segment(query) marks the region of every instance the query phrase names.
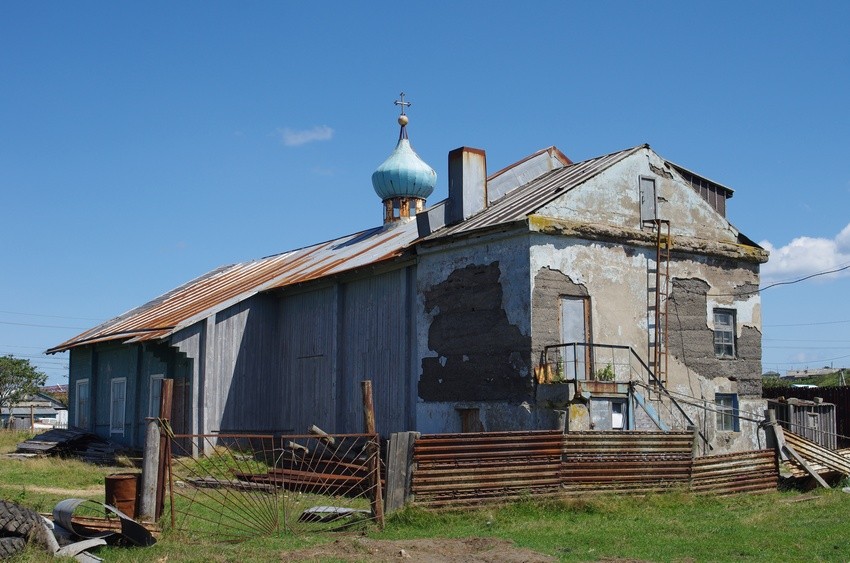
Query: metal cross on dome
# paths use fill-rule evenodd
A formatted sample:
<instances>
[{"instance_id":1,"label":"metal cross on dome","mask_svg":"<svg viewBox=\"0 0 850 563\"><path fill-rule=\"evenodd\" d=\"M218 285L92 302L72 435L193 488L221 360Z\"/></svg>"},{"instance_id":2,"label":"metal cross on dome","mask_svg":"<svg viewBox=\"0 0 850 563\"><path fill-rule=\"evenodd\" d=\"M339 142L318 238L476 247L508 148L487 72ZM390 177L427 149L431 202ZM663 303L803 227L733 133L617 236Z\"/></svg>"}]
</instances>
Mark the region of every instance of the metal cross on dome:
<instances>
[{"instance_id":1,"label":"metal cross on dome","mask_svg":"<svg viewBox=\"0 0 850 563\"><path fill-rule=\"evenodd\" d=\"M406 115L405 108L410 106L413 104L410 102L406 102L404 99L406 94L402 91L400 94L400 100L394 101L394 105L401 106L401 115Z\"/></svg>"}]
</instances>

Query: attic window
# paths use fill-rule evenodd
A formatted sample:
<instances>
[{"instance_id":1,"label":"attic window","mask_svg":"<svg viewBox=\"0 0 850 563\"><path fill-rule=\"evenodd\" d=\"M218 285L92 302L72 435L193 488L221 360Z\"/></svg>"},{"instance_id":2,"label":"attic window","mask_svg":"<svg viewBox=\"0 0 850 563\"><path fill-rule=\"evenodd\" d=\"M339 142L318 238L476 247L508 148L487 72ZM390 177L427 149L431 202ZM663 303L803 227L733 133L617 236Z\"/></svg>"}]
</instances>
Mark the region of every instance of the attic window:
<instances>
[{"instance_id":1,"label":"attic window","mask_svg":"<svg viewBox=\"0 0 850 563\"><path fill-rule=\"evenodd\" d=\"M711 181L696 175L685 169L674 165L675 168L697 193L715 209L721 216L726 217L726 200L732 197L732 191Z\"/></svg>"}]
</instances>

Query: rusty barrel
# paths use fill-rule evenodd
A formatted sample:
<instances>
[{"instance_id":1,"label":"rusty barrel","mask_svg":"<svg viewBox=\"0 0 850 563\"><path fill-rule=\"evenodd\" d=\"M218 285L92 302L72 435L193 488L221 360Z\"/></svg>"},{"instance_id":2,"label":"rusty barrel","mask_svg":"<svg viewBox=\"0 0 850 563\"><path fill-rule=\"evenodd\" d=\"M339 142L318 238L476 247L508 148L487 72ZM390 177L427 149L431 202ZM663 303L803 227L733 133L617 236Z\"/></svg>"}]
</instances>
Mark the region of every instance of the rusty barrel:
<instances>
[{"instance_id":1,"label":"rusty barrel","mask_svg":"<svg viewBox=\"0 0 850 563\"><path fill-rule=\"evenodd\" d=\"M105 478L105 498L106 504L113 506L131 518L136 518L137 514L137 502L139 490L140 474L136 473L109 474Z\"/></svg>"}]
</instances>

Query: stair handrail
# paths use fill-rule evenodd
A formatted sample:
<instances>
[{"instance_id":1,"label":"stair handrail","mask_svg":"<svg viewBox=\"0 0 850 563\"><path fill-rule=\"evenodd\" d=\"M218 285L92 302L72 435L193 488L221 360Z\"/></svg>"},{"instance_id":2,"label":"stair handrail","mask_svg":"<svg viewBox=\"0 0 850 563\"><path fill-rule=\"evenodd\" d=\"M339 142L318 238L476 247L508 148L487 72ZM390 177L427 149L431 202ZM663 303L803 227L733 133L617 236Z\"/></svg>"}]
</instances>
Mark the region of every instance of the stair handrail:
<instances>
[{"instance_id":1,"label":"stair handrail","mask_svg":"<svg viewBox=\"0 0 850 563\"><path fill-rule=\"evenodd\" d=\"M671 402L682 415L689 425L695 429L705 444L709 449L713 449L709 443L707 438L699 427L685 411L676 399L670 393L666 388L661 380L657 378L647 364L637 353L631 346L626 345L606 344L602 344L583 342L572 342L545 346L541 354L541 363L548 363L548 358L549 350L560 348L565 348L572 347L574 353L580 347L593 350L598 348L628 351L631 358L637 361L642 368L644 373L647 377L647 384L654 384ZM579 393L577 373L574 373L574 382L576 386L576 392ZM591 366L590 373L593 373L593 355L591 355Z\"/></svg>"}]
</instances>

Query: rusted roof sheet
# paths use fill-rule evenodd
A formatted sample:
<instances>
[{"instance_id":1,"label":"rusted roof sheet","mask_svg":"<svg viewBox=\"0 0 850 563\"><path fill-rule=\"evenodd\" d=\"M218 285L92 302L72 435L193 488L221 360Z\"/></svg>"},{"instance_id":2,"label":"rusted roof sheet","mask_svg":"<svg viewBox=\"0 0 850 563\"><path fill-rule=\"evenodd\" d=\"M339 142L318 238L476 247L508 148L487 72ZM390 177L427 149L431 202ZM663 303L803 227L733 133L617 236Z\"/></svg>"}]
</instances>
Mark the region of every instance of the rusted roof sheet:
<instances>
[{"instance_id":1,"label":"rusted roof sheet","mask_svg":"<svg viewBox=\"0 0 850 563\"><path fill-rule=\"evenodd\" d=\"M333 240L261 259L221 267L116 318L106 322L50 349L46 353L60 352L82 345L111 341L130 343L162 339L214 313L261 292L313 280L399 257L418 239L416 221L410 221L367 230ZM554 199L643 147L643 145L554 170L544 174L524 186L508 191L505 196L491 203L487 209L463 222L434 233L429 239L466 232L521 220ZM563 162L570 162L556 148L550 147L512 165L509 169L549 150ZM493 174L492 179L504 173L506 169Z\"/></svg>"},{"instance_id":2,"label":"rusted roof sheet","mask_svg":"<svg viewBox=\"0 0 850 563\"><path fill-rule=\"evenodd\" d=\"M206 316L260 292L316 279L399 257L418 237L415 220L364 231L315 245L277 255L222 267L200 277L114 319L110 320L48 350L48 353L60 352L81 345L114 340L125 342L139 342L160 339Z\"/></svg>"},{"instance_id":3,"label":"rusted roof sheet","mask_svg":"<svg viewBox=\"0 0 850 563\"><path fill-rule=\"evenodd\" d=\"M427 239L435 239L522 220L540 208L647 145L635 147L560 168L547 173L519 188L508 192L505 196L493 202L483 211L467 220L436 232Z\"/></svg>"}]
</instances>

